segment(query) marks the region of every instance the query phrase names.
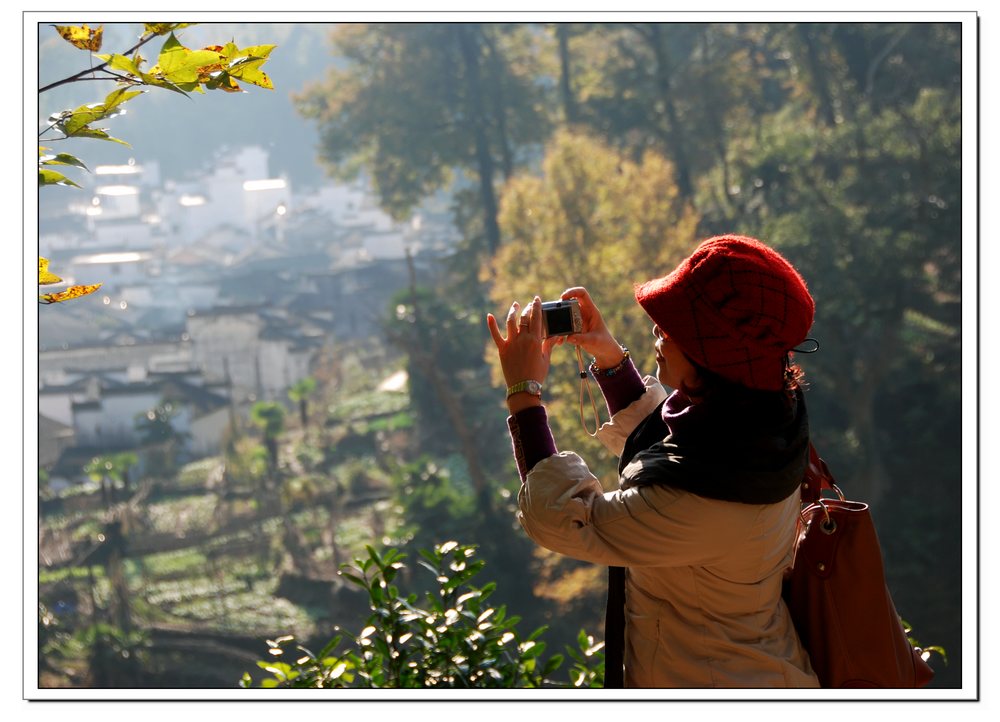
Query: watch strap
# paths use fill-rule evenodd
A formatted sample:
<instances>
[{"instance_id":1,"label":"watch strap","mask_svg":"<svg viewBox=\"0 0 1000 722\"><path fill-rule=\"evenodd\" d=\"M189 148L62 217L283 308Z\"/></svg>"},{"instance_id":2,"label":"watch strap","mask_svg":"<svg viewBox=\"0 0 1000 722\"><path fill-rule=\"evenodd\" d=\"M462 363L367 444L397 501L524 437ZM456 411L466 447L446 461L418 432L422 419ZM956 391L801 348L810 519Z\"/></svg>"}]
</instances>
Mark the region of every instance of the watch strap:
<instances>
[{"instance_id":1,"label":"watch strap","mask_svg":"<svg viewBox=\"0 0 1000 722\"><path fill-rule=\"evenodd\" d=\"M543 386L540 382L533 380L525 380L516 383L508 387L506 396L508 398L514 394L521 392L525 392L540 397Z\"/></svg>"}]
</instances>

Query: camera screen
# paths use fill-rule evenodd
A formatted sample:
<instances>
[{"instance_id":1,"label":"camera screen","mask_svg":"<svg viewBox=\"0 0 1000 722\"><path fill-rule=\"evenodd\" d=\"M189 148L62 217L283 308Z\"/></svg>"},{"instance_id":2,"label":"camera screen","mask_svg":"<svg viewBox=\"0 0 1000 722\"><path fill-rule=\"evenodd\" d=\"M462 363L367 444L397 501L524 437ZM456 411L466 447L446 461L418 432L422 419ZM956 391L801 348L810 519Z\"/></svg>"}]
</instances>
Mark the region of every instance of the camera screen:
<instances>
[{"instance_id":1,"label":"camera screen","mask_svg":"<svg viewBox=\"0 0 1000 722\"><path fill-rule=\"evenodd\" d=\"M545 313L547 332L549 336L572 334L574 329L572 312L571 307L567 306L562 308L547 309Z\"/></svg>"}]
</instances>

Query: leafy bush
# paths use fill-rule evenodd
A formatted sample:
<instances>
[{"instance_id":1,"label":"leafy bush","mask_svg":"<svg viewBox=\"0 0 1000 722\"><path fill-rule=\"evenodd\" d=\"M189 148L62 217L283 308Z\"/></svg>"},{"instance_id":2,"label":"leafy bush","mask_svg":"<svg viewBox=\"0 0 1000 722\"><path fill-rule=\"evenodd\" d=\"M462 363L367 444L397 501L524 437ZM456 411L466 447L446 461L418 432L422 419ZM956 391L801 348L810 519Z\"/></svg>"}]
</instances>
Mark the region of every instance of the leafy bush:
<instances>
[{"instance_id":1,"label":"leafy bush","mask_svg":"<svg viewBox=\"0 0 1000 722\"><path fill-rule=\"evenodd\" d=\"M432 545L437 538L466 538L473 533L479 521L476 516L475 497L471 486L453 478L451 471L430 457L425 455L411 463L393 463L392 480L394 500L402 510L399 533L401 537L412 541L411 548L422 549Z\"/></svg>"},{"instance_id":2,"label":"leafy bush","mask_svg":"<svg viewBox=\"0 0 1000 722\"><path fill-rule=\"evenodd\" d=\"M261 688L459 688L490 687L495 688L567 686L548 679L563 663L564 657L558 653L544 660L545 643L540 639L546 628L542 626L523 639L516 629L519 617L507 616L505 607L489 607L488 600L496 584L474 587L469 581L480 572L485 562L473 559L475 548L452 541L434 547L433 551L421 550L419 564L434 575L437 589L424 595L424 606L419 606L416 592L403 597L394 582L409 575L401 551L391 548L382 554L367 546L368 558L346 566L341 575L367 591L372 614L346 650L340 650L344 635L336 635L318 654L297 643L291 634L268 641L271 660L257 662L259 667L270 675L259 682ZM568 670L572 686L599 687L603 682L603 646L581 631L578 638L579 650L566 650L576 663ZM246 689L255 684L248 671L238 683Z\"/></svg>"}]
</instances>

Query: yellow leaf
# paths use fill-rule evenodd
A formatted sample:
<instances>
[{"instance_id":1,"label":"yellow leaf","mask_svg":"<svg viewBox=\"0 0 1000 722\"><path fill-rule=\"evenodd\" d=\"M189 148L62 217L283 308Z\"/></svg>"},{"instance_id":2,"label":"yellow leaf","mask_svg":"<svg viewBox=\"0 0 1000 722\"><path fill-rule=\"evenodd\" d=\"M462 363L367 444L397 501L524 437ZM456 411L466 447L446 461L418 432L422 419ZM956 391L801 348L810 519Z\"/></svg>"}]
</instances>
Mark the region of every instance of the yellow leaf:
<instances>
[{"instance_id":1,"label":"yellow leaf","mask_svg":"<svg viewBox=\"0 0 1000 722\"><path fill-rule=\"evenodd\" d=\"M57 293L40 295L39 298L40 303L47 304L57 303L78 298L92 293L101 287L102 284L98 284L73 286L63 291Z\"/></svg>"},{"instance_id":2,"label":"yellow leaf","mask_svg":"<svg viewBox=\"0 0 1000 722\"><path fill-rule=\"evenodd\" d=\"M144 23L145 32L155 35L162 35L175 30L184 28L194 24L195 23Z\"/></svg>"},{"instance_id":3,"label":"yellow leaf","mask_svg":"<svg viewBox=\"0 0 1000 722\"><path fill-rule=\"evenodd\" d=\"M56 30L63 39L80 49L85 49L95 52L100 50L102 43L103 29L102 25L93 30L86 24L82 26L65 26L55 25Z\"/></svg>"},{"instance_id":4,"label":"yellow leaf","mask_svg":"<svg viewBox=\"0 0 1000 722\"><path fill-rule=\"evenodd\" d=\"M48 271L49 260L39 256L39 285L48 285L60 282L62 279Z\"/></svg>"}]
</instances>

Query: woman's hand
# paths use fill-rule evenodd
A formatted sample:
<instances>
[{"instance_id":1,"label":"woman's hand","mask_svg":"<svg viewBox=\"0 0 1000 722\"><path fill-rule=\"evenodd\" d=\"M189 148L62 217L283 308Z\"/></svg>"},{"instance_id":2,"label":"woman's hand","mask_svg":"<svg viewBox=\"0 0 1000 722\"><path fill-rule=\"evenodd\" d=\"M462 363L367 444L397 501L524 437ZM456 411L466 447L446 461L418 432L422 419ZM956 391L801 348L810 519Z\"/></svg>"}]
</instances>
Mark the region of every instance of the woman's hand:
<instances>
[{"instance_id":1,"label":"woman's hand","mask_svg":"<svg viewBox=\"0 0 1000 722\"><path fill-rule=\"evenodd\" d=\"M551 351L553 347L562 343L563 337L543 339L541 300L537 295L524 313L520 313L519 303L513 302L506 319L506 339L502 334L495 316L487 314L487 326L496 345L505 381L508 387L525 380L534 380L544 384L549 371ZM512 413L532 405L541 405L538 397L525 393L518 393L508 398L508 405Z\"/></svg>"},{"instance_id":2,"label":"woman's hand","mask_svg":"<svg viewBox=\"0 0 1000 722\"><path fill-rule=\"evenodd\" d=\"M565 290L561 296L562 300L573 298L579 302L582 320L582 332L565 337L567 341L582 348L594 357L599 368L606 369L613 368L623 361L624 354L620 345L611 334L606 325L601 314L585 288L581 287L575 287Z\"/></svg>"}]
</instances>

